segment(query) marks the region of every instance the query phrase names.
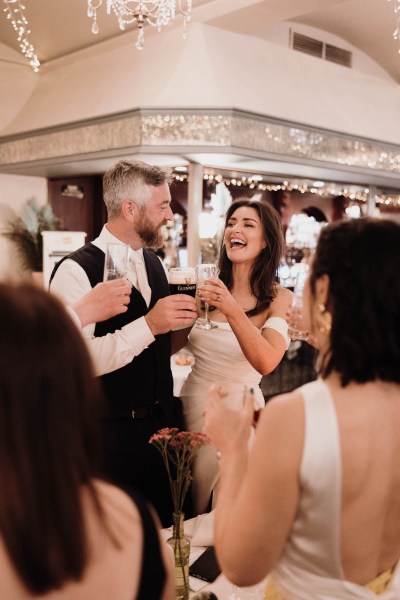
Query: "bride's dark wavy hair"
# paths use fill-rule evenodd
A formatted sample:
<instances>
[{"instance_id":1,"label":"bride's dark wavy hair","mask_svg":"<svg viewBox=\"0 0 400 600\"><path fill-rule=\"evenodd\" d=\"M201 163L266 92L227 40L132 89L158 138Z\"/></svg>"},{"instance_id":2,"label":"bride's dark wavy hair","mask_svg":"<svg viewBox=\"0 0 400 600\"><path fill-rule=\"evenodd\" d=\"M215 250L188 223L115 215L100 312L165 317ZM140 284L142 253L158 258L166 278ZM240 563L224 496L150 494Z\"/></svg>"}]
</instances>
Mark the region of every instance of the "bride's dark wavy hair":
<instances>
[{"instance_id":1,"label":"bride's dark wavy hair","mask_svg":"<svg viewBox=\"0 0 400 600\"><path fill-rule=\"evenodd\" d=\"M310 276L311 295L315 295L316 281L326 273L329 277L329 296L326 307L332 314L332 326L330 336L330 349L322 364L321 373L324 378L333 371L339 372L343 387L352 382L363 383L377 379L400 383L400 245L400 225L395 222L383 219L364 218L337 222L327 226L321 231Z\"/></svg>"},{"instance_id":2,"label":"bride's dark wavy hair","mask_svg":"<svg viewBox=\"0 0 400 600\"><path fill-rule=\"evenodd\" d=\"M227 211L225 221L225 230L229 220L237 209L243 207L253 208L257 213L260 219L263 230L266 247L262 249L251 268L250 275L250 289L257 300L256 307L246 312L247 316L253 316L267 309L277 294L277 270L284 251L284 242L282 224L278 212L269 204L265 202L252 200L247 198L240 198L231 204ZM219 277L225 284L230 291L233 285L232 264L228 257L223 240L220 250L219 266L220 272Z\"/></svg>"}]
</instances>

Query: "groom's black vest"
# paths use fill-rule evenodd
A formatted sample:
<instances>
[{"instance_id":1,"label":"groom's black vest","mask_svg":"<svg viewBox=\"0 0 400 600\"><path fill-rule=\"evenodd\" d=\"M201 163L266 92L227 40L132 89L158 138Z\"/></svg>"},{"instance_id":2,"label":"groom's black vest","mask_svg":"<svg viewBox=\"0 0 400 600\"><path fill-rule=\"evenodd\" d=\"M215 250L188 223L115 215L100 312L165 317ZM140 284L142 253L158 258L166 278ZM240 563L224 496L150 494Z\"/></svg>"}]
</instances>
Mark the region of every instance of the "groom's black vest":
<instances>
[{"instance_id":1,"label":"groom's black vest","mask_svg":"<svg viewBox=\"0 0 400 600\"><path fill-rule=\"evenodd\" d=\"M170 365L171 338L169 332L161 335L157 335L155 340L128 364L123 367L101 377L107 400L107 412L106 417L119 418L132 418L132 410L138 407L148 406L158 401L164 414L170 416L174 415L173 388L173 383ZM169 295L169 287L164 270L158 257L153 251L144 249L143 254L149 283L152 293L150 304L148 309L141 294L133 287L127 312L96 324L94 335L98 337L112 333L147 313L159 299ZM64 259L71 259L78 263L85 271L92 287L103 280L104 261L105 257L104 252L92 244L88 244L62 259L54 268L51 279Z\"/></svg>"}]
</instances>

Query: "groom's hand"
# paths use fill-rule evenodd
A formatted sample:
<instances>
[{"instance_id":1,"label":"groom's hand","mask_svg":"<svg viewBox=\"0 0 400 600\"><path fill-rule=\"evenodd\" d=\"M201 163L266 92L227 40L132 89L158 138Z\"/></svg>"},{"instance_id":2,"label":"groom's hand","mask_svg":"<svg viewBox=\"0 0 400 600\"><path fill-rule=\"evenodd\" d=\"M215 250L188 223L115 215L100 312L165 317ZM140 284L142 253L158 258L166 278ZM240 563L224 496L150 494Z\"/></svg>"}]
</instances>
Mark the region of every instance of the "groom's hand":
<instances>
[{"instance_id":1,"label":"groom's hand","mask_svg":"<svg viewBox=\"0 0 400 600\"><path fill-rule=\"evenodd\" d=\"M196 304L194 298L186 294L176 294L159 299L154 307L145 315L145 319L153 335L165 333L179 327L189 327L197 317Z\"/></svg>"}]
</instances>

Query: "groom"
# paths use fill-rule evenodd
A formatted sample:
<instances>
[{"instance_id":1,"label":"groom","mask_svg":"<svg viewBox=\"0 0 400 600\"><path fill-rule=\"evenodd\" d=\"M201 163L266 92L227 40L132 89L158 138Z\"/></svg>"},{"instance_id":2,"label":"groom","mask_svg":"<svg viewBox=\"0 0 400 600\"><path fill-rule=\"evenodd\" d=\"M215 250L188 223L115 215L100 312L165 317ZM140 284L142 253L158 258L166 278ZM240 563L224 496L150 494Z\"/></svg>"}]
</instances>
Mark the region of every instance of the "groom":
<instances>
[{"instance_id":1,"label":"groom","mask_svg":"<svg viewBox=\"0 0 400 600\"><path fill-rule=\"evenodd\" d=\"M83 331L90 349L97 375L101 376L106 398L106 410L102 418L105 433L106 473L113 482L127 488L134 488L143 494L155 507L164 526L170 525L173 510L165 468L158 453L148 442L152 434L162 427L183 427L181 402L173 396L173 385L169 356L179 348L174 347L172 329L192 324L197 315L194 299L184 294L170 295L165 271L156 253L143 247L161 247L163 239L160 230L173 216L170 206L171 199L167 171L144 163L121 160L105 173L103 181L104 200L107 208L108 220L97 239L61 260L53 271L50 290L60 296L68 305L76 301L103 279L104 257L107 243L122 243L130 246L132 257L128 269L128 278L133 284L130 303L126 312L100 323L86 327Z\"/></svg>"}]
</instances>

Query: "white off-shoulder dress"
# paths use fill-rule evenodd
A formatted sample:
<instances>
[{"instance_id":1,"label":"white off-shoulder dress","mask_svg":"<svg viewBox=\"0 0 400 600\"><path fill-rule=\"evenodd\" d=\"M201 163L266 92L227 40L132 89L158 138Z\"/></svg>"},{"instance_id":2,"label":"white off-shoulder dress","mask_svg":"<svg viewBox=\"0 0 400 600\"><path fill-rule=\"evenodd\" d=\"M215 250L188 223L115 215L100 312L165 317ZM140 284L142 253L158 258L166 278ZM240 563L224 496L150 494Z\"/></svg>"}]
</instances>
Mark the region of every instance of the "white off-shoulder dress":
<instances>
[{"instance_id":1,"label":"white off-shoulder dress","mask_svg":"<svg viewBox=\"0 0 400 600\"><path fill-rule=\"evenodd\" d=\"M221 385L228 390L228 398L224 400L230 408L241 407L245 387L254 389L255 410L262 408L265 403L263 394L259 386L261 379L260 373L252 367L244 355L238 341L229 324L225 322L216 322L217 328L209 330L202 330L194 326L189 335L187 347L193 354L195 358L195 362L189 375L181 390L181 397L187 429L191 431L202 431L204 423L204 416L206 393L209 387L213 384ZM215 446L209 445L200 449L193 468L193 491L194 507L197 514L205 513L209 507L211 495L219 479L219 469ZM261 331L265 328L270 328L279 332L285 339L287 348L290 341L287 334L287 322L281 317L270 317L259 331L261 336Z\"/></svg>"}]
</instances>

